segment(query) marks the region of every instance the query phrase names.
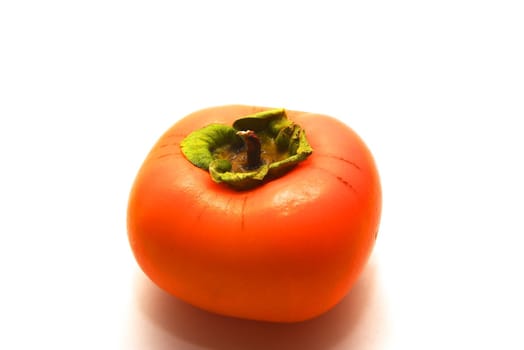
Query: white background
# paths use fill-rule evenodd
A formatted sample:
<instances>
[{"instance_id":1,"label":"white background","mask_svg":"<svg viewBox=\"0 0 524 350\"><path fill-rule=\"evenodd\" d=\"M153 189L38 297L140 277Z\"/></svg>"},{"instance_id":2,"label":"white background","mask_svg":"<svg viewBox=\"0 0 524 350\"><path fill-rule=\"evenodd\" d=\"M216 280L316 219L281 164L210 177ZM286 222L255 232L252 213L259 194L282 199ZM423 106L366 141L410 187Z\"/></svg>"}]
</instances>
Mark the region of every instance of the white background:
<instances>
[{"instance_id":1,"label":"white background","mask_svg":"<svg viewBox=\"0 0 524 350\"><path fill-rule=\"evenodd\" d=\"M1 1L0 5L0 349L475 349L524 349L523 255L524 147L524 14L522 1L264 1L256 4L246 1ZM231 103L252 104L324 113L342 119L363 137L374 154L382 177L384 201L381 229L373 255L359 282L338 307L316 319L302 324L280 325L230 319L201 312L164 294L144 277L130 253L125 226L127 197L136 172L153 143L176 120L197 109Z\"/></svg>"}]
</instances>

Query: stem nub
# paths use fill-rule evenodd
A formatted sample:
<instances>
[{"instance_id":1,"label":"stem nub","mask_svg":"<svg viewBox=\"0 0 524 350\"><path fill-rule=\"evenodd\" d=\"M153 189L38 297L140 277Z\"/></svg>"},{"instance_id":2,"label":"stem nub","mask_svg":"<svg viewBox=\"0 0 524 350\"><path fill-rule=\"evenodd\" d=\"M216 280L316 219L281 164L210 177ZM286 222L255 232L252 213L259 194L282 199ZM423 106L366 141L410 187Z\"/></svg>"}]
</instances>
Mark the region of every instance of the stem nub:
<instances>
[{"instance_id":1,"label":"stem nub","mask_svg":"<svg viewBox=\"0 0 524 350\"><path fill-rule=\"evenodd\" d=\"M237 134L242 137L246 146L247 160L246 169L250 170L254 170L262 165L261 157L261 153L262 149L260 140L254 131L250 130L244 131L238 131Z\"/></svg>"}]
</instances>

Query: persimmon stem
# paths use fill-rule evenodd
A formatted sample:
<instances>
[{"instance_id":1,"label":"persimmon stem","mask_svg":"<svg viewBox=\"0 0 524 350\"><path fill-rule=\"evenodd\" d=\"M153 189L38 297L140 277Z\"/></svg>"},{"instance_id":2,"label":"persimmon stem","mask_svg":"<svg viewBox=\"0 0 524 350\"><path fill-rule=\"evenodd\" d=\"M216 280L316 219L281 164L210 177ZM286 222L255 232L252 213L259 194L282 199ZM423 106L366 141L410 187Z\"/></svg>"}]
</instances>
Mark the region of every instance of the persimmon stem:
<instances>
[{"instance_id":1,"label":"persimmon stem","mask_svg":"<svg viewBox=\"0 0 524 350\"><path fill-rule=\"evenodd\" d=\"M246 168L251 170L259 167L262 165L261 156L261 144L260 140L254 131L250 130L245 131L238 131L236 134L242 137L245 143L246 147L247 159L247 163Z\"/></svg>"}]
</instances>

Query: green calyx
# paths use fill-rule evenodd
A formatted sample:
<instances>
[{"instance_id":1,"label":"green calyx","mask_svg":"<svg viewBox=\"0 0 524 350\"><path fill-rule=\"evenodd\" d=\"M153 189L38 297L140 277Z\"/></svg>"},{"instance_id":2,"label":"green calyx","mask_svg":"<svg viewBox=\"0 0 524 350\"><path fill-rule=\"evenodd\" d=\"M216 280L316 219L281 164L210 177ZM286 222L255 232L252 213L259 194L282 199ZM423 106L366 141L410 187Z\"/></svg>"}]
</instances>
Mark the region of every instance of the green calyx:
<instances>
[{"instance_id":1,"label":"green calyx","mask_svg":"<svg viewBox=\"0 0 524 350\"><path fill-rule=\"evenodd\" d=\"M313 151L306 138L304 130L298 125L288 119L284 109L273 109L246 116L235 121L232 126L220 124L211 124L189 134L181 143L181 149L186 158L194 165L208 171L215 182L220 183L224 182L236 190L246 190L260 185L267 181L283 175L299 162L306 159Z\"/></svg>"}]
</instances>

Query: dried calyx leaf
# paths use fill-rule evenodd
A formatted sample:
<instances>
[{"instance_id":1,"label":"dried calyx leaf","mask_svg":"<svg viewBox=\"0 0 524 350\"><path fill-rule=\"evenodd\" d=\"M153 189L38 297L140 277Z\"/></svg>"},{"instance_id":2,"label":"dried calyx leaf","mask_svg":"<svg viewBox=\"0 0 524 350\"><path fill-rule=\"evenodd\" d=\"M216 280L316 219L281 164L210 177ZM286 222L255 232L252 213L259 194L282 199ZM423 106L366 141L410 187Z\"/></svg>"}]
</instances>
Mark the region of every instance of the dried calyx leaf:
<instances>
[{"instance_id":1,"label":"dried calyx leaf","mask_svg":"<svg viewBox=\"0 0 524 350\"><path fill-rule=\"evenodd\" d=\"M304 130L298 125L288 119L284 109L272 109L243 117L235 121L232 126L220 124L211 124L189 134L181 143L182 152L192 164L208 171L215 182L223 182L238 190L249 189L260 185L266 181L283 175L299 162L307 158L313 151L306 138ZM258 157L253 152L259 152ZM257 159L257 163L252 163Z\"/></svg>"}]
</instances>

